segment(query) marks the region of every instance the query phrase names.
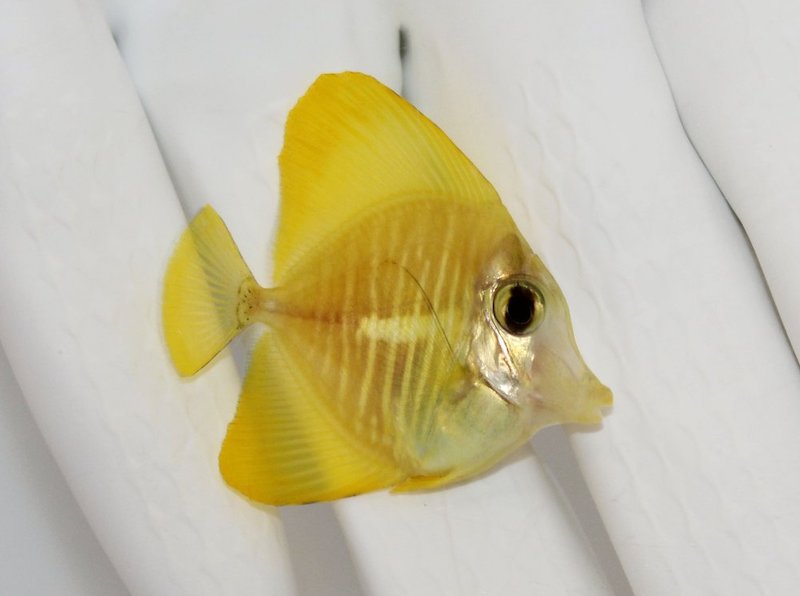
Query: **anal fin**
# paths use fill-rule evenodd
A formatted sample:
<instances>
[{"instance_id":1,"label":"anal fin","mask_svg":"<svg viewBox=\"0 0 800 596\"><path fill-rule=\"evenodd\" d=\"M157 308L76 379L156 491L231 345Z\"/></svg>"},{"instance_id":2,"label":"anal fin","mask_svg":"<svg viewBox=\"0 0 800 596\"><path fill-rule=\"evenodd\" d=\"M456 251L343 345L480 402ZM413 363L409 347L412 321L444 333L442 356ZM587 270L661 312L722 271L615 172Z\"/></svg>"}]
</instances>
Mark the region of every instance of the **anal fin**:
<instances>
[{"instance_id":1,"label":"anal fin","mask_svg":"<svg viewBox=\"0 0 800 596\"><path fill-rule=\"evenodd\" d=\"M272 505L299 504L336 499L392 486L405 478L405 473L385 457L360 445L333 416L313 382L305 377L302 370L282 343L278 333L268 330L261 338L253 354L248 374L244 384L236 415L229 427L220 455L220 469L227 483L253 500Z\"/></svg>"}]
</instances>

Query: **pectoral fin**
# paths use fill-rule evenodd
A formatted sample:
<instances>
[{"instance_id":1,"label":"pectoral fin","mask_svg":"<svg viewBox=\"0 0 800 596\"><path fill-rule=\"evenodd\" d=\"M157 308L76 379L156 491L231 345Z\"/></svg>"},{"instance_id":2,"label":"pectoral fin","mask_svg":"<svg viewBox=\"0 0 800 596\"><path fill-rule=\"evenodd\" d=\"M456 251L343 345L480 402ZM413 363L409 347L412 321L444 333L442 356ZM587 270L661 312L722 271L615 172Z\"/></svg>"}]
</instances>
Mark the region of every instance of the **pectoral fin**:
<instances>
[{"instance_id":1,"label":"pectoral fin","mask_svg":"<svg viewBox=\"0 0 800 596\"><path fill-rule=\"evenodd\" d=\"M391 492L396 493L412 492L430 490L445 486L453 482L456 478L453 474L445 473L446 474L431 476L419 476L411 477L394 487Z\"/></svg>"}]
</instances>

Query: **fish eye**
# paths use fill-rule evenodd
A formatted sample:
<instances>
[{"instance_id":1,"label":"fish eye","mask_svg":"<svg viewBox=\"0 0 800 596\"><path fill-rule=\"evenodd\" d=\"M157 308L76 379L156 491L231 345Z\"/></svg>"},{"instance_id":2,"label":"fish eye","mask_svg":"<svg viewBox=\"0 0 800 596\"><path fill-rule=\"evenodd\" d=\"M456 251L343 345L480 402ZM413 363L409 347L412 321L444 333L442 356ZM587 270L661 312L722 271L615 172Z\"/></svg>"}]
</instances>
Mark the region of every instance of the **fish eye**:
<instances>
[{"instance_id":1,"label":"fish eye","mask_svg":"<svg viewBox=\"0 0 800 596\"><path fill-rule=\"evenodd\" d=\"M536 328L543 318L545 305L542 294L537 287L525 280L513 279L506 282L495 290L493 301L493 308L495 320L509 333L520 336L529 334Z\"/></svg>"}]
</instances>

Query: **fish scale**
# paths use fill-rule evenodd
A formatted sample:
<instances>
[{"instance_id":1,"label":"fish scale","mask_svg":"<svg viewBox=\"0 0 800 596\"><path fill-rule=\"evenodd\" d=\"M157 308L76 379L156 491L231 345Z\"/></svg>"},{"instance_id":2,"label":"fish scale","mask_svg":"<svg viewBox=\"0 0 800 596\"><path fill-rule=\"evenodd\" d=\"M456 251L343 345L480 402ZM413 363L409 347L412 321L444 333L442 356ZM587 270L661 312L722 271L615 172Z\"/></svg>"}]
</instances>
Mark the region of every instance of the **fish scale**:
<instances>
[{"instance_id":1,"label":"fish scale","mask_svg":"<svg viewBox=\"0 0 800 596\"><path fill-rule=\"evenodd\" d=\"M395 408L386 406L395 402L410 402L413 426L415 417L428 415L433 398L421 403L418 397L433 391L441 372L437 366L422 366L430 360L434 343L421 336L405 348L412 356L403 359L408 369L405 377L417 379L414 387L397 383L399 358L387 356L402 343L400 329L393 340L382 342L376 334L357 333L364 321L380 312L378 321L397 321L406 316L413 320L432 319L425 302L427 295L436 313L455 313L457 295L472 295L471 287L460 283L464 269L475 268L477 262L487 257L468 249L476 245L481 234L471 234L461 253L475 260L461 260L456 267L449 266L456 237L455 233L446 233L444 241L439 241L441 231L427 218L424 225L414 225L419 219L419 205L412 209L404 206L368 219L343 235L341 243L333 243L332 250L347 255L356 253L349 239L356 236L373 248L365 266L348 259L346 266L358 271L374 269L386 270L385 262L397 248L390 242L378 249L377 244L384 226L377 219L386 219L393 222L390 227L405 231L410 245L423 246L436 244L439 249L431 258L429 250L409 255L397 254L397 265L390 265L392 287L381 277L374 277L360 287L356 281L367 276L344 277L345 282L332 287L333 274L301 284L302 291L293 292L290 278L284 294L295 310L303 310L307 296L325 295L332 304L342 304L342 310L337 313L327 312L326 321L312 317L311 327L297 325L290 312L282 321L273 321L273 326L297 337L295 343L306 346L307 359L321 362L333 359L331 379L321 375L321 386L339 389L326 391L326 397L336 403L339 415L354 421L357 427L369 427L369 421L375 418L386 433L395 432L391 422ZM454 229L457 217L463 230L473 229L482 214L460 210L444 219ZM456 337L463 334L463 316L439 317L452 323L447 333ZM340 371L349 371L349 358L366 364L366 372L358 377L348 374L340 375ZM329 353L328 345L348 346L339 356ZM426 327L436 330L434 321L430 320ZM359 395L354 409L352 395ZM404 288L412 293L404 296ZM412 274L418 282L411 283Z\"/></svg>"}]
</instances>

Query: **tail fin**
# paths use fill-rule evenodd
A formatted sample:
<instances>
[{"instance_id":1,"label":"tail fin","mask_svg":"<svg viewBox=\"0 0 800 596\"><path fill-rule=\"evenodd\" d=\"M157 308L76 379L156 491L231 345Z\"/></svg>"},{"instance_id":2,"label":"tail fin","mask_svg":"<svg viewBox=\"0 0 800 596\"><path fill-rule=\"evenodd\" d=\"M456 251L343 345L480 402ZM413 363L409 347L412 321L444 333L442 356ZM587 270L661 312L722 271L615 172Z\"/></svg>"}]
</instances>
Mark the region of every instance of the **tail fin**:
<instances>
[{"instance_id":1,"label":"tail fin","mask_svg":"<svg viewBox=\"0 0 800 596\"><path fill-rule=\"evenodd\" d=\"M247 313L257 285L222 219L210 206L205 206L196 216L182 236L169 263L165 277L162 315L166 342L175 367L182 376L192 375L204 366L236 336L249 322Z\"/></svg>"}]
</instances>

